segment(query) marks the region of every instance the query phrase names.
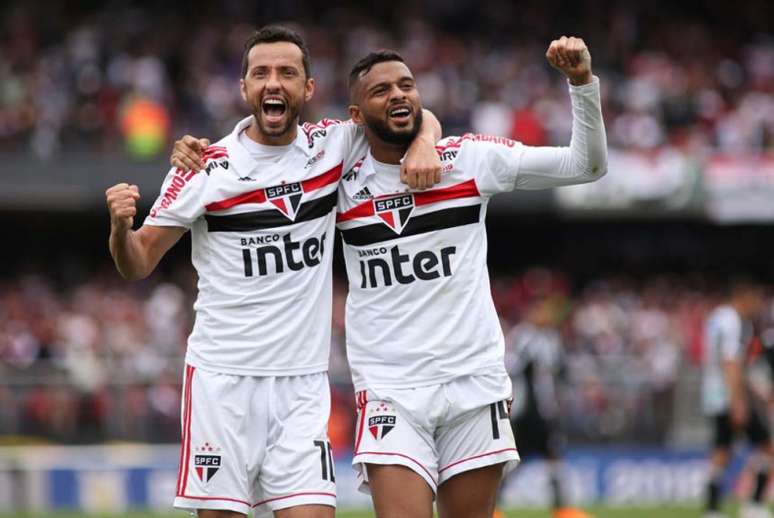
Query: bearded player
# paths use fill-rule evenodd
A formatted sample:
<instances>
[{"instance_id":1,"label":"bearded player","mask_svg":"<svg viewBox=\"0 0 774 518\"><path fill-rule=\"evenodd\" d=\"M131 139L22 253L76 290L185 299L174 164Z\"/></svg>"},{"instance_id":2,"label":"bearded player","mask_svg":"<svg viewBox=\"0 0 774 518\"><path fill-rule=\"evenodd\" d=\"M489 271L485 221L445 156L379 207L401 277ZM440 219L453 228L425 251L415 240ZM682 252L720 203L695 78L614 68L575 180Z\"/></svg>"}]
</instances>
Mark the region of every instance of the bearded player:
<instances>
[{"instance_id":1,"label":"bearded player","mask_svg":"<svg viewBox=\"0 0 774 518\"><path fill-rule=\"evenodd\" d=\"M141 228L132 230L139 193L137 187L119 183L106 192L111 219L110 250L119 272L130 281L148 276L168 249L189 229L192 235L192 260L199 277L195 324L187 348L182 411L182 443L175 507L197 511L202 518L226 518L273 511L278 518L333 518L335 502L335 476L327 428L330 400L327 372L331 331L331 263L338 181L365 151L365 139L355 125L326 121L298 126L300 111L314 93L307 48L298 34L276 26L259 30L245 43L239 91L253 114L238 123L232 133L204 151L202 168L172 170L165 179L160 195ZM418 164L415 154L424 155L430 165L437 159L433 145L441 130L431 124L407 160ZM435 172L419 172L431 178Z\"/></svg>"},{"instance_id":2,"label":"bearded player","mask_svg":"<svg viewBox=\"0 0 774 518\"><path fill-rule=\"evenodd\" d=\"M581 39L564 37L553 42L547 52L548 61L568 77L573 108L573 133L569 148L528 147L504 138L469 134L445 139L437 148L444 167L439 187L426 192L409 192L400 182L400 161L421 123L421 102L412 73L397 52L372 53L355 65L350 75L351 118L364 128L370 150L345 176L339 191L338 226L342 232L349 283L346 320L347 347L358 407L357 428L353 461L365 490L371 492L378 518L431 518L434 497L442 517L491 517L500 480L519 460L508 418L511 384L504 366L503 336L490 294L486 257L485 212L490 196L515 189L537 189L594 181L606 172L606 140L600 105L598 79L592 76L590 55ZM419 321L407 319L412 307L432 308Z\"/></svg>"},{"instance_id":3,"label":"bearded player","mask_svg":"<svg viewBox=\"0 0 774 518\"><path fill-rule=\"evenodd\" d=\"M590 56L582 39L563 37L552 42L546 53L548 61L568 77L574 125L569 147L529 147L505 138L470 134L443 139L437 147L443 166L441 183L429 192L408 192L400 182L399 162L421 121L421 102L412 73L398 54L389 51L371 54L356 64L350 75L351 119L364 127L370 150L355 172L345 177L340 190L337 225L342 231L349 284L346 312L347 350L356 391L358 414L353 464L372 497L378 518L431 518L434 497L442 518L491 518L501 477L520 460L508 417L512 386L504 365L504 338L491 297L486 260L485 215L491 195L518 189L538 189L594 181L606 173L606 139L600 106L599 81L592 75ZM432 308L418 321L409 319L412 307Z\"/></svg>"}]
</instances>

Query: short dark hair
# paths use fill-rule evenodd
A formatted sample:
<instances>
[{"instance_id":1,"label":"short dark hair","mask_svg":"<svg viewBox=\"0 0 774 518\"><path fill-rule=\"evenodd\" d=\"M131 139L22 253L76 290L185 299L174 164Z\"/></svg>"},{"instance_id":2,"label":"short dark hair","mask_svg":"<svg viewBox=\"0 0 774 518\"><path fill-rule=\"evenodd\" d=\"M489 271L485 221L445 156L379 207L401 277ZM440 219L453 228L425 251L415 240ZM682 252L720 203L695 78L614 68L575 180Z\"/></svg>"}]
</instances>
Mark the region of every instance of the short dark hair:
<instances>
[{"instance_id":1,"label":"short dark hair","mask_svg":"<svg viewBox=\"0 0 774 518\"><path fill-rule=\"evenodd\" d=\"M404 58L396 51L387 49L383 49L370 53L355 64L350 71L348 83L350 94L361 77L369 72L373 66L379 63L397 61L405 64Z\"/></svg>"},{"instance_id":2,"label":"short dark hair","mask_svg":"<svg viewBox=\"0 0 774 518\"><path fill-rule=\"evenodd\" d=\"M286 27L275 25L268 25L257 30L245 41L243 56L242 55L241 77L244 78L247 73L249 52L255 46L263 43L288 42L296 45L301 50L304 70L306 77L310 78L311 68L309 51L304 40L300 34Z\"/></svg>"}]
</instances>

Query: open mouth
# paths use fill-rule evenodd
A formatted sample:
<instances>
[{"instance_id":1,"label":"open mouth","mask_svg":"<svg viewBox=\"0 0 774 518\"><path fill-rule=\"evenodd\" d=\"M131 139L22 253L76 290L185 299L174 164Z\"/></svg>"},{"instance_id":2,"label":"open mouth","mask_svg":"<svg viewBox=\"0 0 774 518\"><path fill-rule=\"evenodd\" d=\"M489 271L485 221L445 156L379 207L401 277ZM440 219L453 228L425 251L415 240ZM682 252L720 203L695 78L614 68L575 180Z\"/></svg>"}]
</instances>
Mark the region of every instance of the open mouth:
<instances>
[{"instance_id":1,"label":"open mouth","mask_svg":"<svg viewBox=\"0 0 774 518\"><path fill-rule=\"evenodd\" d=\"M412 111L410 107L406 105L402 105L391 108L388 112L388 117L396 122L407 122L410 118L412 114Z\"/></svg>"},{"instance_id":2,"label":"open mouth","mask_svg":"<svg viewBox=\"0 0 774 518\"><path fill-rule=\"evenodd\" d=\"M265 98L262 103L262 110L267 119L272 120L280 120L285 113L287 108L284 100L280 98Z\"/></svg>"}]
</instances>

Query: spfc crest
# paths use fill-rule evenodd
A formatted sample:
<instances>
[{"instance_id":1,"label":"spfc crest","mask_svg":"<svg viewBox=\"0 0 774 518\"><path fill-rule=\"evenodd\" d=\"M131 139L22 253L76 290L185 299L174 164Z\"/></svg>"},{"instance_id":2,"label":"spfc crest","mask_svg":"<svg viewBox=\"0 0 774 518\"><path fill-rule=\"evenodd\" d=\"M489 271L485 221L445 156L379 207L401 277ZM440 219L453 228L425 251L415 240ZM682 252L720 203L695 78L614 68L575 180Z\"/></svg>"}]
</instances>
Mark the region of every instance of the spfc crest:
<instances>
[{"instance_id":1,"label":"spfc crest","mask_svg":"<svg viewBox=\"0 0 774 518\"><path fill-rule=\"evenodd\" d=\"M394 410L391 406L380 401L378 405L369 412L368 427L369 431L375 439L381 439L385 436L395 427L396 421L396 416Z\"/></svg>"},{"instance_id":2,"label":"spfc crest","mask_svg":"<svg viewBox=\"0 0 774 518\"><path fill-rule=\"evenodd\" d=\"M194 465L197 476L204 483L209 482L219 469L221 465L221 461L220 448L214 447L207 442L203 447L197 448L194 457Z\"/></svg>"},{"instance_id":3,"label":"spfc crest","mask_svg":"<svg viewBox=\"0 0 774 518\"><path fill-rule=\"evenodd\" d=\"M379 217L394 231L399 235L410 218L414 208L414 198L412 193L407 193L385 198L376 199L373 201L375 214Z\"/></svg>"},{"instance_id":4,"label":"spfc crest","mask_svg":"<svg viewBox=\"0 0 774 518\"><path fill-rule=\"evenodd\" d=\"M289 220L294 221L300 204L303 193L303 189L300 183L297 182L293 183L265 188L266 199L281 211Z\"/></svg>"}]
</instances>

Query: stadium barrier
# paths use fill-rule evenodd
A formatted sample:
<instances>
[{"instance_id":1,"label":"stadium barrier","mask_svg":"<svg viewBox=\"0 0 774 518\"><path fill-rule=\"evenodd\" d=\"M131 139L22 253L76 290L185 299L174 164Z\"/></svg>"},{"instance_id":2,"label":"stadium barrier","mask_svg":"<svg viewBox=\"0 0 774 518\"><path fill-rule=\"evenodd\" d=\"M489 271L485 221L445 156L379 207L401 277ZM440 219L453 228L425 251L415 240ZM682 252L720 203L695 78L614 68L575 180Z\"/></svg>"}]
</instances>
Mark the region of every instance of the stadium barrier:
<instances>
[{"instance_id":1,"label":"stadium barrier","mask_svg":"<svg viewBox=\"0 0 774 518\"><path fill-rule=\"evenodd\" d=\"M131 509L169 510L175 490L179 449L172 445L110 445L77 447L59 446L28 446L0 448L0 511L79 509L88 512L118 512ZM572 448L566 455L564 471L569 500L580 505L596 503L614 505L694 504L700 501L706 478L706 463L703 450L632 447L626 448ZM546 464L536 461L527 461L503 484L502 505L522 507L543 507L549 504L549 482ZM355 475L347 458L336 462L339 505L343 508L361 508L370 506L368 496L357 491ZM750 485L746 477L737 477L743 464L738 458L728 482L738 481L736 491L745 492Z\"/></svg>"}]
</instances>

